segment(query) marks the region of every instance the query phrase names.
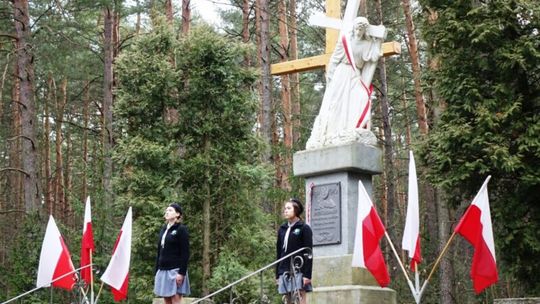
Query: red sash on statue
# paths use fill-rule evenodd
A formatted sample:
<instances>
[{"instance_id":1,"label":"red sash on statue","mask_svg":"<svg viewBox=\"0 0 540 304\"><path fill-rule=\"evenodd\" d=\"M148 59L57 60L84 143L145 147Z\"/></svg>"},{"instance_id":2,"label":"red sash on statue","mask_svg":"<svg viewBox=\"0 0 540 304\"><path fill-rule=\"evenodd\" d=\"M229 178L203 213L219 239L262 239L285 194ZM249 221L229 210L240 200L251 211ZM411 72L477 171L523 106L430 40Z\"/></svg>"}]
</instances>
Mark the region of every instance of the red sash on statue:
<instances>
[{"instance_id":1,"label":"red sash on statue","mask_svg":"<svg viewBox=\"0 0 540 304\"><path fill-rule=\"evenodd\" d=\"M361 84L366 91L368 97L367 102L363 110L357 123L356 128L362 128L367 129L367 125L369 120L368 113L370 113L371 103L371 95L373 91L373 85L370 83L369 87L360 79ZM356 66L354 62L354 56L350 53L347 42L347 38L344 34L342 37L342 42L344 49L345 53L350 64L354 71L356 71Z\"/></svg>"}]
</instances>

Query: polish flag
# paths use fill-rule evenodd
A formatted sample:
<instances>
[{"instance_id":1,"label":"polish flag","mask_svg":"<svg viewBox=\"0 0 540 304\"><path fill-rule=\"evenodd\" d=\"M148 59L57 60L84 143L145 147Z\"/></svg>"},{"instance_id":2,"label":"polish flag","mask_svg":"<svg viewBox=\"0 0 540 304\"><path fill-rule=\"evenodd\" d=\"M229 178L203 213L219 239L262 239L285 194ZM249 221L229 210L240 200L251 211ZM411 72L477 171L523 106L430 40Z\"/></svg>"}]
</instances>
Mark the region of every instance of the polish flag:
<instances>
[{"instance_id":1,"label":"polish flag","mask_svg":"<svg viewBox=\"0 0 540 304\"><path fill-rule=\"evenodd\" d=\"M406 220L402 242L402 249L408 251L408 255L411 260L411 269L415 270L417 265L421 262L420 238L419 229L420 225L419 216L419 197L418 192L417 177L413 152L410 151L409 171L408 190L408 205L407 209Z\"/></svg>"},{"instance_id":2,"label":"polish flag","mask_svg":"<svg viewBox=\"0 0 540 304\"><path fill-rule=\"evenodd\" d=\"M91 264L91 252L93 252L95 248L94 243L92 226L91 217L91 212L90 197L88 196L86 200L85 209L83 229L83 234L81 242L81 257L80 266L83 267ZM91 267L81 269L81 279L85 281L88 285L92 282L92 277L91 273L92 271Z\"/></svg>"},{"instance_id":3,"label":"polish flag","mask_svg":"<svg viewBox=\"0 0 540 304\"><path fill-rule=\"evenodd\" d=\"M120 301L127 298L130 260L131 252L132 224L132 209L130 206L120 232L115 243L112 256L108 266L100 279L111 287L115 302L116 301Z\"/></svg>"},{"instance_id":4,"label":"polish flag","mask_svg":"<svg viewBox=\"0 0 540 304\"><path fill-rule=\"evenodd\" d=\"M385 233L385 228L374 207L370 198L361 181L360 180L358 190L359 194L358 205L358 219L357 223L353 256L352 261L352 267L356 267L367 268L374 277L381 287L389 286L390 280L386 265L379 245L379 241Z\"/></svg>"},{"instance_id":5,"label":"polish flag","mask_svg":"<svg viewBox=\"0 0 540 304\"><path fill-rule=\"evenodd\" d=\"M38 270L36 287L48 287L52 284L53 287L57 287L69 290L73 289L76 279L76 275L69 251L61 235L52 215L50 215L45 234L44 240L42 246Z\"/></svg>"},{"instance_id":6,"label":"polish flag","mask_svg":"<svg viewBox=\"0 0 540 304\"><path fill-rule=\"evenodd\" d=\"M474 248L474 253L470 275L473 281L473 286L477 295L485 289L498 281L498 274L496 265L495 248L490 211L487 184L492 176L488 176L478 193L456 227L455 232L463 236Z\"/></svg>"}]
</instances>

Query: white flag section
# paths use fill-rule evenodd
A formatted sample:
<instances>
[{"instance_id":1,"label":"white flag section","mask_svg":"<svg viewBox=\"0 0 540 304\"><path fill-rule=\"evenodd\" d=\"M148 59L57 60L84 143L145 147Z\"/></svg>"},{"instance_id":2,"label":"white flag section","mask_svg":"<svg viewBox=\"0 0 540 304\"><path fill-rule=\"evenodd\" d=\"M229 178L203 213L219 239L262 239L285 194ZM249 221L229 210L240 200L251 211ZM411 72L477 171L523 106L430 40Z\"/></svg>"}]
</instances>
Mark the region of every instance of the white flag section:
<instances>
[{"instance_id":1,"label":"white flag section","mask_svg":"<svg viewBox=\"0 0 540 304\"><path fill-rule=\"evenodd\" d=\"M132 231L132 208L130 207L128 211L119 235L116 241L111 259L107 268L101 278L102 281L112 287L112 291L115 301L119 301L127 297L129 272L131 251Z\"/></svg>"},{"instance_id":2,"label":"white flag section","mask_svg":"<svg viewBox=\"0 0 540 304\"><path fill-rule=\"evenodd\" d=\"M402 242L402 249L408 251L408 255L411 260L411 268L415 270L414 264L419 264L421 261L420 238L419 229L420 225L419 216L419 199L417 177L414 157L412 151L410 151L409 171L408 190L408 203L406 219Z\"/></svg>"},{"instance_id":3,"label":"white flag section","mask_svg":"<svg viewBox=\"0 0 540 304\"><path fill-rule=\"evenodd\" d=\"M75 273L69 275L65 275L74 271L74 268L69 251L63 239L52 215L50 215L45 234L42 246L39 263L36 287L48 287L52 284L53 286L70 290L72 289L75 283ZM52 283L52 281L61 277L64 276L64 277Z\"/></svg>"}]
</instances>

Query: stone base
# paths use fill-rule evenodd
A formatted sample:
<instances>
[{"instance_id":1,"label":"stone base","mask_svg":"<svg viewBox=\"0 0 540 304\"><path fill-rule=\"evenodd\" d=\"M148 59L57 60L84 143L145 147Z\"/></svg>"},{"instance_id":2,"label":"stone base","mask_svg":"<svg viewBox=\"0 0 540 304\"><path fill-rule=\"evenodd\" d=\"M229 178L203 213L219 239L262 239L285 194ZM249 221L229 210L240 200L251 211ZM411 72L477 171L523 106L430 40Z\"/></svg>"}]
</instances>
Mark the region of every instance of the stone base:
<instances>
[{"instance_id":1,"label":"stone base","mask_svg":"<svg viewBox=\"0 0 540 304\"><path fill-rule=\"evenodd\" d=\"M312 280L315 287L322 286L320 287L337 286L359 285L368 286L379 286L369 271L363 268L351 267L352 259L352 255L348 255L338 256L314 257Z\"/></svg>"},{"instance_id":2,"label":"stone base","mask_svg":"<svg viewBox=\"0 0 540 304\"><path fill-rule=\"evenodd\" d=\"M377 283L370 273L365 269L351 267L352 255L314 257L312 282L314 287L313 293L308 293L308 302L311 304L335 303L376 304L396 304L396 293L393 289L379 287Z\"/></svg>"},{"instance_id":3,"label":"stone base","mask_svg":"<svg viewBox=\"0 0 540 304\"><path fill-rule=\"evenodd\" d=\"M348 285L344 285L342 286L322 287L314 288L313 292L307 294L308 303L313 304L327 304L329 303L336 304L396 304L396 293L393 289L370 286Z\"/></svg>"}]
</instances>

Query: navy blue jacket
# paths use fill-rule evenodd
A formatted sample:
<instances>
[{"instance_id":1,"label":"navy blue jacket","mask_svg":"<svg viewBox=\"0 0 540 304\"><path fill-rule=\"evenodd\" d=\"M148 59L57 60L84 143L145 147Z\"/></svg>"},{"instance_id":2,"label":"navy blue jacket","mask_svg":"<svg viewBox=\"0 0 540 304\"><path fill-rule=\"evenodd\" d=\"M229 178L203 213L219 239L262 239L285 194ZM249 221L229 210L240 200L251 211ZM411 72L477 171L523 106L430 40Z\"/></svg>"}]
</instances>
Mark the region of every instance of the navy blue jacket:
<instances>
[{"instance_id":1,"label":"navy blue jacket","mask_svg":"<svg viewBox=\"0 0 540 304\"><path fill-rule=\"evenodd\" d=\"M288 224L287 222L280 226L276 245L276 258L279 259L287 255L304 247L313 248L312 231L309 225L304 223L303 221L297 221L290 229L288 244L286 252L283 248L285 235L288 228ZM311 279L312 275L312 259L307 259L303 254L308 252L303 251L294 256L303 256L304 264L300 271L301 271L304 277ZM285 272L290 270L290 259L286 259L277 264L276 269L276 279Z\"/></svg>"},{"instance_id":2,"label":"navy blue jacket","mask_svg":"<svg viewBox=\"0 0 540 304\"><path fill-rule=\"evenodd\" d=\"M190 254L189 247L189 234L186 226L179 223L176 223L168 230L165 238L164 247L161 246L161 239L167 227L166 225L163 226L159 234L157 248L156 268L155 271L159 270L169 270L179 268L179 274L185 275L187 271Z\"/></svg>"}]
</instances>

